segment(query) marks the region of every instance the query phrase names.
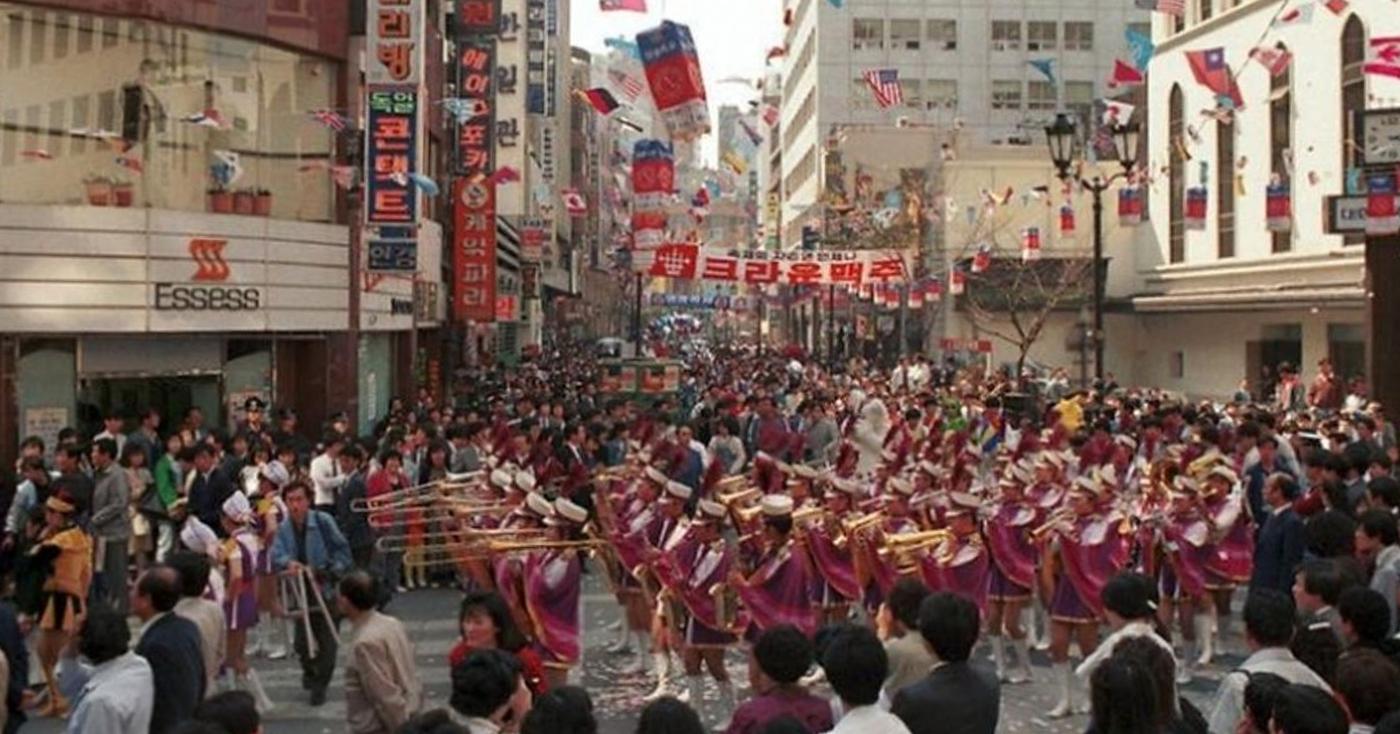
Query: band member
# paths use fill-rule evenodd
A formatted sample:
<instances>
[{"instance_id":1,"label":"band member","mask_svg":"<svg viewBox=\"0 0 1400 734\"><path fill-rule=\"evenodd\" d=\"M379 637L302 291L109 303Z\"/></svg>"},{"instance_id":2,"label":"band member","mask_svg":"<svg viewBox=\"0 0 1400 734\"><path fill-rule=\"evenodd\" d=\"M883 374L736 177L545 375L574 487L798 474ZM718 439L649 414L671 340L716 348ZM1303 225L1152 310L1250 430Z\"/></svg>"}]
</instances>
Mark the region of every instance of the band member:
<instances>
[{"instance_id":1,"label":"band member","mask_svg":"<svg viewBox=\"0 0 1400 734\"><path fill-rule=\"evenodd\" d=\"M505 600L518 627L523 630L533 629L525 599L524 559L513 555L506 555L492 560L492 569L495 587ZM519 508L513 511L502 527L514 530L536 530L544 527L544 521L554 513L553 505L541 494L532 491Z\"/></svg>"},{"instance_id":2,"label":"band member","mask_svg":"<svg viewBox=\"0 0 1400 734\"><path fill-rule=\"evenodd\" d=\"M846 620L852 601L861 601L864 597L863 586L857 574L852 555L852 547L841 526L841 521L851 513L855 493L859 490L859 482L834 477L828 484L831 489L824 498L825 513L822 521L815 523L800 536L799 543L804 544L816 572L813 576L812 604L818 609L820 623L834 623Z\"/></svg>"},{"instance_id":3,"label":"band member","mask_svg":"<svg viewBox=\"0 0 1400 734\"><path fill-rule=\"evenodd\" d=\"M703 700L702 661L717 684L725 720L716 730L727 728L728 719L735 707L735 693L724 664L725 651L737 642L737 636L730 630L742 623L726 618L736 611L725 583L735 562L733 552L721 535L727 511L723 505L702 499L698 505L698 513L691 526L692 540L676 552L663 554L656 566L658 576L665 589L663 594L679 604L677 613L682 615L682 656L686 672L689 700L697 703Z\"/></svg>"},{"instance_id":4,"label":"band member","mask_svg":"<svg viewBox=\"0 0 1400 734\"><path fill-rule=\"evenodd\" d=\"M1187 476L1177 476L1169 513L1159 525L1156 540L1164 562L1159 570L1159 602L1158 619L1166 629L1171 629L1174 612L1178 618L1185 647L1179 659L1178 681L1184 684L1191 681L1191 668L1207 617L1198 614L1207 603L1206 568L1215 552L1215 546L1209 542L1209 527L1203 516L1196 482Z\"/></svg>"},{"instance_id":5,"label":"band member","mask_svg":"<svg viewBox=\"0 0 1400 734\"><path fill-rule=\"evenodd\" d=\"M252 526L253 518L252 508L245 495L236 492L226 500L221 508L223 528L227 535L221 550L226 588L224 607L227 628L225 665L232 678L233 687L248 690L254 699L260 712L270 710L273 704L264 691L254 671L248 663L246 651L249 632L258 625L257 573L259 560L263 555L262 543Z\"/></svg>"},{"instance_id":6,"label":"band member","mask_svg":"<svg viewBox=\"0 0 1400 734\"><path fill-rule=\"evenodd\" d=\"M794 552L791 536L794 528L792 499L782 495L768 495L762 501L764 551L751 574L746 576L737 569L730 574L730 581L749 613L748 637L755 638L763 631L782 624L792 624L810 636L817 627L816 616L809 600L811 573L804 554Z\"/></svg>"},{"instance_id":7,"label":"band member","mask_svg":"<svg viewBox=\"0 0 1400 734\"><path fill-rule=\"evenodd\" d=\"M37 542L30 551L37 564L49 566L43 585L42 612L39 621L40 633L37 650L49 699L37 713L41 717L64 716L68 710L68 703L60 693L54 671L59 655L79 628L86 613L86 603L93 574L93 542L90 536L72 521L77 507L66 491L60 491L47 498L44 507L44 527Z\"/></svg>"},{"instance_id":8,"label":"band member","mask_svg":"<svg viewBox=\"0 0 1400 734\"><path fill-rule=\"evenodd\" d=\"M260 652L274 660L285 658L287 654L287 631L284 621L285 614L278 590L277 576L272 568L270 550L279 526L286 516L286 508L280 497L282 488L291 482L290 476L276 464L266 464L259 472L256 493L250 496L254 517L254 528L259 537L261 551L257 560L257 596L260 618L264 623L258 625L256 641L248 655L255 655ZM357 447L351 454L359 454Z\"/></svg>"},{"instance_id":9,"label":"band member","mask_svg":"<svg viewBox=\"0 0 1400 734\"><path fill-rule=\"evenodd\" d=\"M525 581L525 602L544 666L547 685L552 688L566 685L570 670L578 663L580 654L580 602L581 560L577 551L569 547L553 547L543 550L533 551L526 556L523 570ZM571 542L589 518L585 509L569 500L560 497L553 504L554 511L544 522L551 530L551 540L560 543Z\"/></svg>"},{"instance_id":10,"label":"band member","mask_svg":"<svg viewBox=\"0 0 1400 734\"><path fill-rule=\"evenodd\" d=\"M981 500L974 495L963 493L951 493L951 504L944 516L950 537L937 547L933 554L924 558L922 564L925 580L932 590L952 592L973 601L981 610L986 608L991 561L985 545L978 533L978 510Z\"/></svg>"},{"instance_id":11,"label":"band member","mask_svg":"<svg viewBox=\"0 0 1400 734\"><path fill-rule=\"evenodd\" d=\"M634 638L636 646L634 662L623 668L624 673L649 672L648 660L652 650L651 629L651 611L639 580L632 570L645 562L645 552L650 546L652 530L659 531L660 513L657 504L669 480L664 473L652 467L647 467L638 481L616 503L621 506L615 513L618 527L613 529L613 549L617 558L616 568L609 570L613 575L617 597L625 612L620 639L609 649L609 653L622 654L629 651L629 637Z\"/></svg>"},{"instance_id":12,"label":"band member","mask_svg":"<svg viewBox=\"0 0 1400 734\"><path fill-rule=\"evenodd\" d=\"M1210 528L1210 539L1216 550L1206 567L1206 588L1209 592L1208 619L1202 622L1197 635L1200 639L1199 665L1207 665L1212 661L1214 650L1213 637L1224 632L1218 628L1221 620L1227 618L1231 598L1236 587L1249 582L1252 572L1253 546L1253 529L1245 507L1245 500L1237 474L1224 463L1220 463L1211 469L1204 479L1202 487L1203 513ZM1224 462L1226 458L1220 454L1212 454Z\"/></svg>"},{"instance_id":13,"label":"band member","mask_svg":"<svg viewBox=\"0 0 1400 734\"><path fill-rule=\"evenodd\" d=\"M1026 631L1022 624L1021 611L1032 598L1032 591L1035 587L1037 554L1028 534L1038 515L1036 509L1030 505L1025 494L1025 486L1018 476L1001 479L1000 486L1001 496L985 526L985 534L993 563L989 567L988 612L987 628L992 644L998 676L1010 683L1024 683L1031 679L1029 648ZM1010 638L1020 663L1020 671L1007 677L1004 656L1004 638Z\"/></svg>"}]
</instances>

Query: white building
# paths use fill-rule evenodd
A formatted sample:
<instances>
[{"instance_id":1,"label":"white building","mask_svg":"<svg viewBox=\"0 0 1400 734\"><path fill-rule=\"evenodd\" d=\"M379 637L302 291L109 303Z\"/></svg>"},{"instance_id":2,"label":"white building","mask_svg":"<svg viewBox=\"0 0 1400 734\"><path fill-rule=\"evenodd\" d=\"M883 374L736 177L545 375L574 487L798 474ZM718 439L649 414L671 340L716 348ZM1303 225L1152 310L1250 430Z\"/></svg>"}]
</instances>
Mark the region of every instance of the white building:
<instances>
[{"instance_id":1,"label":"white building","mask_svg":"<svg viewBox=\"0 0 1400 734\"><path fill-rule=\"evenodd\" d=\"M1148 198L1150 221L1138 249L1140 292L1133 300L1138 333L1127 340L1137 345L1135 381L1207 395L1228 394L1245 377L1256 390L1269 387L1261 375L1286 360L1312 374L1319 359L1331 356L1341 376L1364 375L1367 369L1365 242L1326 234L1325 197L1345 192L1345 172L1354 162L1350 113L1365 107L1393 107L1400 94L1400 82L1362 73L1366 38L1400 34L1400 13L1390 1L1357 0L1339 15L1314 2L1309 24L1270 28L1281 7L1279 2L1251 2L1228 8L1229 0L1189 0L1185 21L1160 16L1154 25L1157 50L1149 74L1148 150L1155 181ZM1245 106L1227 126L1200 113L1215 106L1215 94L1195 81L1185 52L1221 46L1240 86ZM1266 230L1265 190L1272 179L1289 183L1292 196L1291 231L1275 233ZM1295 57L1287 72L1273 78L1261 64L1248 62L1251 47L1283 44ZM1184 217L1186 188L1207 186L1208 210L1203 229L1190 229ZM1110 343L1128 336L1109 332Z\"/></svg>"},{"instance_id":2,"label":"white building","mask_svg":"<svg viewBox=\"0 0 1400 734\"><path fill-rule=\"evenodd\" d=\"M892 2L885 0L846 0L839 9L821 0L787 0L792 22L787 31L781 123L784 246L797 242L821 191L822 145L833 126L849 124L895 124L900 117L912 123L950 125L959 120L980 142L1041 140L1037 133L1062 106L1088 117L1095 99L1105 95L1107 77L1116 58L1127 58L1125 33L1129 25L1146 34L1149 15L1125 0L1068 0L1052 3L1023 0ZM905 107L885 110L877 107L863 76L866 71L885 68L898 70ZM1052 83L1028 63L1033 60L1052 60L1057 82Z\"/></svg>"}]
</instances>

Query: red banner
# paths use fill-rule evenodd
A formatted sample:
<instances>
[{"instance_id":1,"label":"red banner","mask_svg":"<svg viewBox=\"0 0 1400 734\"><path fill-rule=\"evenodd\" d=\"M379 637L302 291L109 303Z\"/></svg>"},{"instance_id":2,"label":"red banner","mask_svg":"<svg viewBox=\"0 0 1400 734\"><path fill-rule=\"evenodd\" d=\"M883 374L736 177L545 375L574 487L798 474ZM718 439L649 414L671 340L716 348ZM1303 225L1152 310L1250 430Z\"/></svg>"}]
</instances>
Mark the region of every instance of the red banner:
<instances>
[{"instance_id":1,"label":"red banner","mask_svg":"<svg viewBox=\"0 0 1400 734\"><path fill-rule=\"evenodd\" d=\"M495 301L495 320L502 322L513 322L518 320L519 310L519 302L516 296L512 295L499 295Z\"/></svg>"},{"instance_id":2,"label":"red banner","mask_svg":"<svg viewBox=\"0 0 1400 734\"><path fill-rule=\"evenodd\" d=\"M695 139L709 132L710 126L705 87L694 42L689 27L664 20L658 27L637 34L637 42L647 78L656 106L673 138L683 140Z\"/></svg>"},{"instance_id":3,"label":"red banner","mask_svg":"<svg viewBox=\"0 0 1400 734\"><path fill-rule=\"evenodd\" d=\"M946 352L957 351L986 354L992 353L992 344L991 340L959 339L946 338L941 340L940 345L942 350Z\"/></svg>"},{"instance_id":4,"label":"red banner","mask_svg":"<svg viewBox=\"0 0 1400 734\"><path fill-rule=\"evenodd\" d=\"M458 178L453 187L454 217L454 319L459 322L492 323L496 317L496 246L494 185L485 179L473 182Z\"/></svg>"},{"instance_id":5,"label":"red banner","mask_svg":"<svg viewBox=\"0 0 1400 734\"><path fill-rule=\"evenodd\" d=\"M756 285L838 285L859 286L872 283L902 283L908 280L908 270L901 255L893 251L814 251L780 252L761 250L732 250L702 247L696 244L668 244L658 247L648 272L651 276L690 280L705 280Z\"/></svg>"}]
</instances>

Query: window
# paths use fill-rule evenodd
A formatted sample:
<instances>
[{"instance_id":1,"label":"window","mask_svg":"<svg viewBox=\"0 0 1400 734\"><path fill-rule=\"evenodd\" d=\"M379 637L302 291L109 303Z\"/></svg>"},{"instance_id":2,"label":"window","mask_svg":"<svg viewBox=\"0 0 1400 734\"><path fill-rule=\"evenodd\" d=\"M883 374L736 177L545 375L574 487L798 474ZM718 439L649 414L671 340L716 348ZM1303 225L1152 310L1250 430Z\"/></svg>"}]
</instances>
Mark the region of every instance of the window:
<instances>
[{"instance_id":1,"label":"window","mask_svg":"<svg viewBox=\"0 0 1400 734\"><path fill-rule=\"evenodd\" d=\"M1022 106L1021 81L995 80L992 86L992 110L1020 110Z\"/></svg>"},{"instance_id":2,"label":"window","mask_svg":"<svg viewBox=\"0 0 1400 734\"><path fill-rule=\"evenodd\" d=\"M1057 23L1053 21L1028 21L1027 26L1027 51L1044 51L1055 50L1057 46Z\"/></svg>"},{"instance_id":3,"label":"window","mask_svg":"<svg viewBox=\"0 0 1400 734\"><path fill-rule=\"evenodd\" d=\"M61 156L64 151L64 143L68 136L69 127L67 123L67 99L62 99L50 102L48 109L47 129L49 133L46 149L54 156Z\"/></svg>"},{"instance_id":4,"label":"window","mask_svg":"<svg viewBox=\"0 0 1400 734\"><path fill-rule=\"evenodd\" d=\"M1095 97L1095 87L1093 82L1083 81L1065 81L1065 106L1068 112L1075 116L1078 130L1091 130L1094 113Z\"/></svg>"},{"instance_id":5,"label":"window","mask_svg":"<svg viewBox=\"0 0 1400 734\"><path fill-rule=\"evenodd\" d=\"M853 31L852 50L882 50L884 46L884 19L873 19L855 18L853 22Z\"/></svg>"},{"instance_id":6,"label":"window","mask_svg":"<svg viewBox=\"0 0 1400 734\"><path fill-rule=\"evenodd\" d=\"M1169 376L1173 379L1184 379L1185 375L1184 351L1172 351L1169 356Z\"/></svg>"},{"instance_id":7,"label":"window","mask_svg":"<svg viewBox=\"0 0 1400 734\"><path fill-rule=\"evenodd\" d=\"M7 63L9 69L18 69L23 63L23 36L24 24L13 15L8 18Z\"/></svg>"},{"instance_id":8,"label":"window","mask_svg":"<svg viewBox=\"0 0 1400 734\"><path fill-rule=\"evenodd\" d=\"M957 21L953 19L934 19L927 22L927 37L931 47L936 50L957 50Z\"/></svg>"},{"instance_id":9,"label":"window","mask_svg":"<svg viewBox=\"0 0 1400 734\"><path fill-rule=\"evenodd\" d=\"M30 37L29 41L30 63L35 66L43 65L45 57L45 51L47 40L47 26L46 13L42 11L34 11L30 18Z\"/></svg>"},{"instance_id":10,"label":"window","mask_svg":"<svg viewBox=\"0 0 1400 734\"><path fill-rule=\"evenodd\" d=\"M1031 110L1054 110L1058 108L1056 86L1048 81L1033 80L1028 83L1027 90L1027 108Z\"/></svg>"},{"instance_id":11,"label":"window","mask_svg":"<svg viewBox=\"0 0 1400 734\"><path fill-rule=\"evenodd\" d=\"M944 109L957 109L957 80L925 80L925 105L929 110Z\"/></svg>"},{"instance_id":12,"label":"window","mask_svg":"<svg viewBox=\"0 0 1400 734\"><path fill-rule=\"evenodd\" d=\"M890 46L892 50L920 50L922 36L921 31L922 22L917 19L890 19Z\"/></svg>"},{"instance_id":13,"label":"window","mask_svg":"<svg viewBox=\"0 0 1400 734\"><path fill-rule=\"evenodd\" d=\"M1357 166L1357 141L1354 114L1366 107L1366 82L1363 67L1366 56L1366 31L1358 16L1352 15L1344 26L1341 45L1342 52L1341 65L1341 86L1343 145L1342 158L1345 171ZM1365 235L1348 235L1345 239L1345 244L1364 244Z\"/></svg>"},{"instance_id":14,"label":"window","mask_svg":"<svg viewBox=\"0 0 1400 734\"><path fill-rule=\"evenodd\" d=\"M1184 210L1185 162L1177 152L1176 147L1185 134L1184 125L1184 107L1183 94L1179 85L1174 85L1171 91L1169 101L1169 155L1170 159L1168 183L1170 189L1169 196L1169 263L1180 263L1185 261Z\"/></svg>"},{"instance_id":15,"label":"window","mask_svg":"<svg viewBox=\"0 0 1400 734\"><path fill-rule=\"evenodd\" d=\"M1292 115L1291 94L1291 68L1271 79L1270 108L1270 128L1271 172L1284 185L1291 187L1291 181L1288 173L1289 165L1287 159L1291 154L1291 119ZM1292 248L1292 229L1272 232L1272 252L1277 253L1289 252Z\"/></svg>"},{"instance_id":16,"label":"window","mask_svg":"<svg viewBox=\"0 0 1400 734\"><path fill-rule=\"evenodd\" d=\"M1235 257L1235 177L1237 173L1235 162L1235 126L1216 122L1216 159L1215 163L1217 198L1217 255L1221 259Z\"/></svg>"},{"instance_id":17,"label":"window","mask_svg":"<svg viewBox=\"0 0 1400 734\"><path fill-rule=\"evenodd\" d=\"M1022 38L1021 25L1019 21L993 21L991 31L992 49L996 51L1018 51L1022 48L1021 44Z\"/></svg>"},{"instance_id":18,"label":"window","mask_svg":"<svg viewBox=\"0 0 1400 734\"><path fill-rule=\"evenodd\" d=\"M1068 51L1092 51L1094 39L1094 26L1092 22L1065 22L1064 49Z\"/></svg>"},{"instance_id":19,"label":"window","mask_svg":"<svg viewBox=\"0 0 1400 734\"><path fill-rule=\"evenodd\" d=\"M92 49L94 28L94 17L84 14L79 17L77 25L77 52L80 54L90 52Z\"/></svg>"},{"instance_id":20,"label":"window","mask_svg":"<svg viewBox=\"0 0 1400 734\"><path fill-rule=\"evenodd\" d=\"M72 110L72 119L71 123L73 128L89 128L89 110L90 98L87 94L73 97L71 106ZM77 154L85 152L87 147L87 138L80 135L72 138L71 144L73 153Z\"/></svg>"},{"instance_id":21,"label":"window","mask_svg":"<svg viewBox=\"0 0 1400 734\"><path fill-rule=\"evenodd\" d=\"M901 78L899 82L904 100L904 106L908 108L917 109L921 109L923 105L921 89L921 81L917 79L909 79Z\"/></svg>"},{"instance_id":22,"label":"window","mask_svg":"<svg viewBox=\"0 0 1400 734\"><path fill-rule=\"evenodd\" d=\"M70 16L61 13L55 14L53 46L54 44L54 57L57 59L65 58L68 54L69 50L69 42L71 22Z\"/></svg>"},{"instance_id":23,"label":"window","mask_svg":"<svg viewBox=\"0 0 1400 734\"><path fill-rule=\"evenodd\" d=\"M114 17L104 16L102 19L103 48L107 48L115 46L120 42L120 20Z\"/></svg>"},{"instance_id":24,"label":"window","mask_svg":"<svg viewBox=\"0 0 1400 734\"><path fill-rule=\"evenodd\" d=\"M1213 5L1212 0L1199 0L1199 20L1204 21L1210 19L1213 14Z\"/></svg>"}]
</instances>

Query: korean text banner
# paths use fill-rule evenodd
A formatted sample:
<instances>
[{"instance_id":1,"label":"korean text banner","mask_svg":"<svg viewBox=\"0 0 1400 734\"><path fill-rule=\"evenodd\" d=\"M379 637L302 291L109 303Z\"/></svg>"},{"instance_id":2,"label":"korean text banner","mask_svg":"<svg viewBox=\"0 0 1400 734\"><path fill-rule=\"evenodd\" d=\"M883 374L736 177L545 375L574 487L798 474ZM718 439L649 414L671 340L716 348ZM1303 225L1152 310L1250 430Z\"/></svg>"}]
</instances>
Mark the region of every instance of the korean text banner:
<instances>
[{"instance_id":1,"label":"korean text banner","mask_svg":"<svg viewBox=\"0 0 1400 734\"><path fill-rule=\"evenodd\" d=\"M710 125L706 93L694 40L688 27L665 20L657 27L638 34L637 41L648 81L656 106L674 139L691 140L710 132Z\"/></svg>"},{"instance_id":2,"label":"korean text banner","mask_svg":"<svg viewBox=\"0 0 1400 734\"><path fill-rule=\"evenodd\" d=\"M368 44L366 66L366 83L371 84L403 84L417 86L423 79L423 69L425 54L424 37L426 0L370 0L368 5L367 26Z\"/></svg>"},{"instance_id":3,"label":"korean text banner","mask_svg":"<svg viewBox=\"0 0 1400 734\"><path fill-rule=\"evenodd\" d=\"M416 174L418 117L419 113L417 91L410 88L392 87L388 88L370 88L368 92L368 127L366 135L366 186L365 209L366 222L370 224L404 224L417 222L417 190L410 174Z\"/></svg>"},{"instance_id":4,"label":"korean text banner","mask_svg":"<svg viewBox=\"0 0 1400 734\"><path fill-rule=\"evenodd\" d=\"M858 286L869 283L901 283L909 280L909 269L898 251L804 251L780 252L765 250L736 250L687 244L667 244L658 248L649 271L650 276L690 280L703 280L754 285L835 285Z\"/></svg>"},{"instance_id":5,"label":"korean text banner","mask_svg":"<svg viewBox=\"0 0 1400 734\"><path fill-rule=\"evenodd\" d=\"M497 276L494 185L487 179L473 181L458 179L453 186L454 228L453 264L454 268L454 319L459 322L491 323L495 318Z\"/></svg>"},{"instance_id":6,"label":"korean text banner","mask_svg":"<svg viewBox=\"0 0 1400 734\"><path fill-rule=\"evenodd\" d=\"M670 143L652 139L645 139L635 142L633 150L632 180L634 211L656 211L665 209L675 191L675 173L674 152Z\"/></svg>"}]
</instances>

